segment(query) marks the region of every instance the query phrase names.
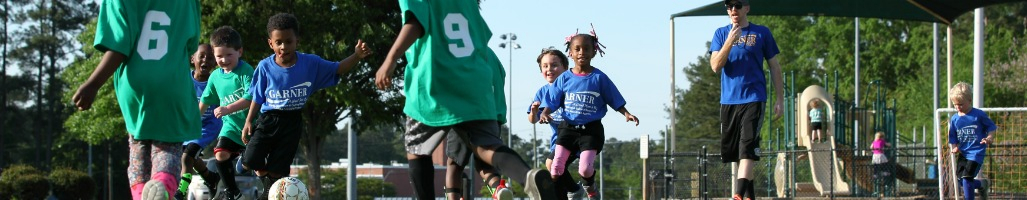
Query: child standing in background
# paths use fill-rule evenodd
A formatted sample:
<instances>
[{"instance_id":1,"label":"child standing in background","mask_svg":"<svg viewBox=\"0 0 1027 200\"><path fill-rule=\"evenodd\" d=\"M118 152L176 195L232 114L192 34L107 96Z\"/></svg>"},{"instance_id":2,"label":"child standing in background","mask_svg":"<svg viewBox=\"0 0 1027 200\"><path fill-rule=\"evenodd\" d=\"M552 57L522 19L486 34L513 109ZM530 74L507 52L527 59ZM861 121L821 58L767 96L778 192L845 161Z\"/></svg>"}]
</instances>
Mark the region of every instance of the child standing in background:
<instances>
[{"instance_id":1,"label":"child standing in background","mask_svg":"<svg viewBox=\"0 0 1027 200\"><path fill-rule=\"evenodd\" d=\"M821 108L819 99L814 99L810 102L811 108L809 112L809 119L811 123L811 131L812 129L811 138L811 142L815 142L819 143L822 142L822 136L821 134L824 124L823 125L824 114Z\"/></svg>"},{"instance_id":2,"label":"child standing in background","mask_svg":"<svg viewBox=\"0 0 1027 200\"><path fill-rule=\"evenodd\" d=\"M182 142L200 137L201 124L197 117L201 115L196 108L195 90L189 76L188 63L199 42L200 32L200 14L198 1L158 1L146 0L128 1L106 0L101 3L93 47L104 53L103 58L87 80L78 89L71 99L77 108L84 111L90 109L99 88L113 76L113 84L128 134L129 154L127 176L132 196L134 200L145 199L170 198L177 189L181 171Z\"/></svg>"},{"instance_id":3,"label":"child standing in background","mask_svg":"<svg viewBox=\"0 0 1027 200\"><path fill-rule=\"evenodd\" d=\"M957 176L959 176L966 200L974 200L974 189L982 189L982 196L986 196L987 183L982 184L982 180L975 180L982 165L986 154L987 147L994 142L993 134L997 127L984 111L972 107L972 92L970 89L970 85L964 82L959 82L950 89L948 94L953 107L959 112L951 116L949 126L949 137L950 153L956 154L958 158L957 171Z\"/></svg>"},{"instance_id":4,"label":"child standing in background","mask_svg":"<svg viewBox=\"0 0 1027 200\"><path fill-rule=\"evenodd\" d=\"M884 136L885 136L884 132L877 132L875 136L875 140L871 143L872 155L872 163L874 167L874 171L875 185L879 189L875 190L878 194L882 195L884 194L881 189L883 188L886 178L892 174L887 171L887 164L889 161L884 152L884 148L890 147L890 144L885 141Z\"/></svg>"},{"instance_id":5,"label":"child standing in background","mask_svg":"<svg viewBox=\"0 0 1027 200\"><path fill-rule=\"evenodd\" d=\"M576 65L571 70L560 75L553 84L553 89L541 104L543 111L540 116L542 123L550 123L554 119L549 115L562 108L564 120L559 126L557 141L552 163L550 168L553 180L559 180L565 170L567 160L572 152L580 152L579 173L585 181L584 186L589 199L598 199L598 193L594 184L595 180L593 163L596 155L601 152L605 141L605 134L601 120L606 114L608 106L623 114L628 122L634 122L637 127L639 119L625 108L626 102L621 94L610 78L600 70L590 64L596 53L605 53L600 49L601 45L593 29L589 34L576 34L569 37L566 44L570 55Z\"/></svg>"}]
</instances>

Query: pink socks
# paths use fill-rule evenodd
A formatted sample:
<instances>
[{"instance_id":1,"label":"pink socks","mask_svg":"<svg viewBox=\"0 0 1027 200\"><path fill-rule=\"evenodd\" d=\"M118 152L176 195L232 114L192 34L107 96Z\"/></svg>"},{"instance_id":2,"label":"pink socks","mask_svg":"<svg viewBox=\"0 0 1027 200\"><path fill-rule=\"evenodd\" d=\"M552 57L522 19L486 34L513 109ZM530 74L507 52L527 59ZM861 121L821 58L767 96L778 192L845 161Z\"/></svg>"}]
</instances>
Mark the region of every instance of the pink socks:
<instances>
[{"instance_id":1,"label":"pink socks","mask_svg":"<svg viewBox=\"0 0 1027 200\"><path fill-rule=\"evenodd\" d=\"M557 177L563 175L566 166L565 165L570 156L571 151L561 145L557 145L554 152L554 156L553 161L549 170L553 177ZM590 177L594 174L594 170L593 163L595 159L597 152L596 150L587 150L580 153L579 169L578 170L579 174L583 177Z\"/></svg>"},{"instance_id":2,"label":"pink socks","mask_svg":"<svg viewBox=\"0 0 1027 200\"><path fill-rule=\"evenodd\" d=\"M580 156L579 167L579 174L583 177L592 177L594 173L593 163L595 159L597 152L596 150L587 150L581 152Z\"/></svg>"},{"instance_id":3,"label":"pink socks","mask_svg":"<svg viewBox=\"0 0 1027 200\"><path fill-rule=\"evenodd\" d=\"M178 187L178 179L174 175L164 172L158 172L151 177L151 180L156 180L160 181L168 192L170 197L174 197L174 191L177 191ZM137 200L142 200L142 192L145 186L145 182L131 186L132 199Z\"/></svg>"},{"instance_id":4,"label":"pink socks","mask_svg":"<svg viewBox=\"0 0 1027 200\"><path fill-rule=\"evenodd\" d=\"M572 153L568 149L561 145L557 145L554 151L554 156L553 161L550 168L550 172L553 177L557 177L562 175L564 171L566 166L564 166L569 157L570 153Z\"/></svg>"}]
</instances>

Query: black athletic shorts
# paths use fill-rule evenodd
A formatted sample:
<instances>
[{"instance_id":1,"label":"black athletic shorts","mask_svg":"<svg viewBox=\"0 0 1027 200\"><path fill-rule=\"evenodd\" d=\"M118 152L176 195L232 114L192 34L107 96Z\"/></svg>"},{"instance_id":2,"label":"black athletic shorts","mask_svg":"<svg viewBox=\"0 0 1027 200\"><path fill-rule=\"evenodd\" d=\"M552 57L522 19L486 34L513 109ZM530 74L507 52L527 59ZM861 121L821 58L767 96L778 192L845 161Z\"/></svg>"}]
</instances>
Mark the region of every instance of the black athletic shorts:
<instances>
[{"instance_id":1,"label":"black athletic shorts","mask_svg":"<svg viewBox=\"0 0 1027 200\"><path fill-rule=\"evenodd\" d=\"M822 130L822 122L812 122L811 125L811 129L814 130Z\"/></svg>"},{"instance_id":2,"label":"black athletic shorts","mask_svg":"<svg viewBox=\"0 0 1027 200\"><path fill-rule=\"evenodd\" d=\"M246 146L242 157L243 163L248 169L253 170L269 171L281 175L287 176L290 171L290 165L296 154L300 139L303 133L302 124L302 116L299 110L293 111L288 111L272 110L261 114L256 121L256 126L250 139Z\"/></svg>"},{"instance_id":3,"label":"black athletic shorts","mask_svg":"<svg viewBox=\"0 0 1027 200\"><path fill-rule=\"evenodd\" d=\"M567 121L565 121L558 126L558 136L555 142L572 152L579 152L587 150L596 150L597 153L601 152L605 143L605 137L604 128L600 119L580 125L574 125Z\"/></svg>"},{"instance_id":4,"label":"black athletic shorts","mask_svg":"<svg viewBox=\"0 0 1027 200\"><path fill-rule=\"evenodd\" d=\"M966 159L962 153L959 153L955 156L959 158L957 158L957 175L961 178L971 178L971 179L976 177L980 169L981 163L980 163Z\"/></svg>"},{"instance_id":5,"label":"black athletic shorts","mask_svg":"<svg viewBox=\"0 0 1027 200\"><path fill-rule=\"evenodd\" d=\"M721 142L722 162L726 163L733 162L737 162L741 159L745 159L760 160L759 155L760 131L763 117L765 102L753 102L751 103L732 105L721 105L721 128L722 140Z\"/></svg>"},{"instance_id":6,"label":"black athletic shorts","mask_svg":"<svg viewBox=\"0 0 1027 200\"><path fill-rule=\"evenodd\" d=\"M227 152L233 155L239 155L245 148L245 146L241 145L226 137L220 136L217 139L217 143L214 149L215 153L223 151Z\"/></svg>"}]
</instances>

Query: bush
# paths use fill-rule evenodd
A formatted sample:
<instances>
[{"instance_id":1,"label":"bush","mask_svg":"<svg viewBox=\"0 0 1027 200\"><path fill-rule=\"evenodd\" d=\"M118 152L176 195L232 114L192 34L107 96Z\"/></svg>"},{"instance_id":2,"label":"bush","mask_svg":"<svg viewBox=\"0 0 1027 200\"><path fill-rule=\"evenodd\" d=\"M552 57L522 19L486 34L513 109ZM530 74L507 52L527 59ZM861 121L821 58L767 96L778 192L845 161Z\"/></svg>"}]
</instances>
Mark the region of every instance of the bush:
<instances>
[{"instance_id":1,"label":"bush","mask_svg":"<svg viewBox=\"0 0 1027 200\"><path fill-rule=\"evenodd\" d=\"M29 165L15 164L16 165L11 165L0 173L0 199L10 199L14 197L18 194L18 189L23 187L16 187L23 183L20 181L29 181L21 177L32 175L36 175L43 180L44 185L46 185L45 178L42 178L43 172ZM44 186L45 189L49 186Z\"/></svg>"},{"instance_id":2,"label":"bush","mask_svg":"<svg viewBox=\"0 0 1027 200\"><path fill-rule=\"evenodd\" d=\"M44 199L48 196L49 192L49 184L44 176L40 174L28 174L30 175L19 176L14 178L13 184L11 186L15 198L20 199L32 200L33 199Z\"/></svg>"},{"instance_id":3,"label":"bush","mask_svg":"<svg viewBox=\"0 0 1027 200\"><path fill-rule=\"evenodd\" d=\"M52 192L57 198L62 200L73 199L92 199L96 192L96 185L92 179L85 173L81 171L70 169L57 169L50 173L49 178L54 188Z\"/></svg>"}]
</instances>

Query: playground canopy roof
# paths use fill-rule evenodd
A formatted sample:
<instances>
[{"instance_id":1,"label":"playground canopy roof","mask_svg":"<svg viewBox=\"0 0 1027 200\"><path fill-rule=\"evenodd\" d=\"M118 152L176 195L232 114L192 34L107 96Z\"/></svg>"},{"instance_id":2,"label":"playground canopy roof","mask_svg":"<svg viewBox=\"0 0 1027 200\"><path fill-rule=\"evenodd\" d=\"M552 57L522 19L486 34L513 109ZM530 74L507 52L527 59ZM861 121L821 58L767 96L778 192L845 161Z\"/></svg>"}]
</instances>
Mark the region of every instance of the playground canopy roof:
<instances>
[{"instance_id":1,"label":"playground canopy roof","mask_svg":"<svg viewBox=\"0 0 1027 200\"><path fill-rule=\"evenodd\" d=\"M957 17L976 8L997 4L1024 1L1022 0L750 0L751 9L748 15L753 16L766 15L789 16L825 16L848 17L861 17L931 22L950 24ZM671 15L671 18L691 16L708 16L727 15L725 7L721 0L708 5Z\"/></svg>"}]
</instances>

